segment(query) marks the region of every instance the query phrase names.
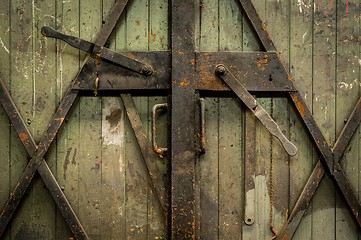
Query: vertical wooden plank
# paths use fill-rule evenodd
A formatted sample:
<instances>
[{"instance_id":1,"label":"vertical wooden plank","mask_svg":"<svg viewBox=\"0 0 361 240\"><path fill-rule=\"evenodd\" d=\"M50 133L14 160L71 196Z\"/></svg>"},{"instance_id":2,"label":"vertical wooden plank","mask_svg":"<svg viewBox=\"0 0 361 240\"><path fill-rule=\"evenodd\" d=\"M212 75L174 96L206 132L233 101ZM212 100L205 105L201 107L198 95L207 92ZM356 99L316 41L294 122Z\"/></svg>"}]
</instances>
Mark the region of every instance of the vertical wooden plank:
<instances>
[{"instance_id":1,"label":"vertical wooden plank","mask_svg":"<svg viewBox=\"0 0 361 240\"><path fill-rule=\"evenodd\" d=\"M9 197L9 192L11 191L9 187L10 181L10 132L11 126L8 118L5 112L1 106L0 108L0 136L2 136L0 140L0 182L1 186L0 191L0 208L2 208L6 203ZM10 23L10 1L4 1L0 6L0 45L1 43L0 52L1 56L0 61L0 65L1 69L0 74L6 86L9 87L10 79ZM9 231L9 227L4 234L4 240L10 239Z\"/></svg>"},{"instance_id":2,"label":"vertical wooden plank","mask_svg":"<svg viewBox=\"0 0 361 240\"><path fill-rule=\"evenodd\" d=\"M99 224L100 217L101 185L102 160L101 151L101 103L101 98L97 97L85 97L80 98L79 141L79 166L79 217L82 221L84 228L88 230L89 237L93 239L101 239L101 227ZM81 0L79 9L80 11L80 37L89 40L93 40L100 28L102 19L101 4L100 0L87 1Z\"/></svg>"},{"instance_id":3,"label":"vertical wooden plank","mask_svg":"<svg viewBox=\"0 0 361 240\"><path fill-rule=\"evenodd\" d=\"M281 229L286 220L289 203L289 157L279 141L276 138L272 137L271 148L270 184L269 189L272 207L273 218L272 225L277 233ZM290 11L289 1L272 1L266 3L266 13L267 28L277 49L280 53L285 64L287 67L289 60L289 34L290 22L289 9ZM283 132L287 137L289 134L289 104L287 96L278 97L274 94L272 96L272 109L271 111L272 117L277 123Z\"/></svg>"},{"instance_id":4,"label":"vertical wooden plank","mask_svg":"<svg viewBox=\"0 0 361 240\"><path fill-rule=\"evenodd\" d=\"M120 97L102 97L102 168L101 186L102 190L101 211L101 231L103 239L123 239L125 230L124 219L124 197L125 172L124 157L124 107L120 101ZM117 39L118 28L117 27L108 41L111 49L117 50L117 40L124 41L124 37ZM103 1L103 18L104 20L115 1L111 0ZM117 25L120 26L125 24L124 18L123 16Z\"/></svg>"},{"instance_id":5,"label":"vertical wooden plank","mask_svg":"<svg viewBox=\"0 0 361 240\"><path fill-rule=\"evenodd\" d=\"M107 98L103 98L102 119L102 188L101 217L102 239L118 239L125 230L122 216L124 213L124 192L123 188L124 184L124 115L124 106L121 105L119 98L111 97Z\"/></svg>"},{"instance_id":6,"label":"vertical wooden plank","mask_svg":"<svg viewBox=\"0 0 361 240\"><path fill-rule=\"evenodd\" d=\"M79 213L79 161L85 161L79 158L79 143L81 139L79 129L79 101L76 100L66 119L66 123L62 127L57 136L57 168L56 177L60 186L64 189L64 193L76 213ZM57 48L56 52L57 56L57 83L56 87L57 91L57 104L61 101L62 97L79 70L79 50L72 48L68 44L61 41L57 41ZM56 27L63 33L75 36L79 36L79 18L79 1L67 1L57 0L57 20ZM67 239L73 236L71 232L59 210L57 210L56 228L58 239Z\"/></svg>"},{"instance_id":7,"label":"vertical wooden plank","mask_svg":"<svg viewBox=\"0 0 361 240\"><path fill-rule=\"evenodd\" d=\"M359 24L360 20L359 15L359 8L360 1L347 1L343 0L338 2L337 9L337 23L336 27L337 34L336 51L336 76L337 80L336 97L336 136L338 136L344 125L345 119L347 119L352 111L360 96L359 60L358 56L359 50ZM349 209L342 196L336 197L336 239L358 239L358 227ZM357 134L353 138L348 147L344 156L341 160L341 164L352 186L355 191L359 190L358 178L359 166L354 163L354 159L358 159L358 147L360 139Z\"/></svg>"},{"instance_id":8,"label":"vertical wooden plank","mask_svg":"<svg viewBox=\"0 0 361 240\"><path fill-rule=\"evenodd\" d=\"M10 31L11 44L10 48L11 56L11 82L10 91L15 103L33 135L34 132L31 124L34 119L34 97L33 90L34 84L33 73L33 48L32 23L33 25L32 1L20 0L16 1L11 1L11 24ZM32 200L33 194L33 184L31 184L27 192L24 196L24 200L19 206L15 214L11 223L11 238L37 238L39 234L37 233L33 223L34 214L32 210L33 208ZM11 192L15 186L28 161L28 156L16 134L12 129L11 140L11 167L10 186Z\"/></svg>"},{"instance_id":9,"label":"vertical wooden plank","mask_svg":"<svg viewBox=\"0 0 361 240\"><path fill-rule=\"evenodd\" d=\"M232 239L230 238L240 239L242 235L243 213L242 208L244 207L243 200L244 189L243 166L243 144L242 140L243 132L243 114L241 102L237 97L231 98L219 98L219 124L218 128L219 134L219 194L219 239ZM239 51L243 49L242 27L242 13L240 4L236 1L220 1L219 12L219 51Z\"/></svg>"},{"instance_id":10,"label":"vertical wooden plank","mask_svg":"<svg viewBox=\"0 0 361 240\"><path fill-rule=\"evenodd\" d=\"M168 2L164 0L149 0L149 35L148 39L149 51L168 50ZM155 194L150 187L148 190L148 239L166 239L166 219L161 209ZM157 124L157 143L161 146L167 147L168 143L168 136L167 131L168 127L166 110L158 113L156 122ZM154 97L149 97L148 121L150 122L151 110L155 103L167 103L168 101L167 97L159 96ZM166 155L162 158L158 157L156 162L160 172L166 176L167 168L167 160ZM151 139L150 128L148 133L149 139ZM166 182L166 177L162 178ZM149 122L147 126L151 126Z\"/></svg>"},{"instance_id":11,"label":"vertical wooden plank","mask_svg":"<svg viewBox=\"0 0 361 240\"><path fill-rule=\"evenodd\" d=\"M218 124L219 98L205 98L205 105L206 109L205 114L206 123L205 127L206 131L205 135L206 143L206 153L200 157L200 168L199 172L200 176L200 208L201 212L200 221L200 239L218 239L219 235L219 162L219 133ZM218 1L214 0L201 1L200 12L200 51L219 51L219 10Z\"/></svg>"},{"instance_id":12,"label":"vertical wooden plank","mask_svg":"<svg viewBox=\"0 0 361 240\"><path fill-rule=\"evenodd\" d=\"M201 239L218 239L219 232L218 223L219 225L218 216L218 197L219 199L218 190L218 170L219 166L218 159L219 134L218 127L219 98L205 98L205 126L206 152L200 159L200 202L201 214L200 219Z\"/></svg>"},{"instance_id":13,"label":"vertical wooden plank","mask_svg":"<svg viewBox=\"0 0 361 240\"><path fill-rule=\"evenodd\" d=\"M291 72L294 77L296 86L303 97L309 109L312 108L312 92L313 60L312 56L313 50L313 1L310 0L301 5L295 1L291 1L290 12L290 56L289 64ZM290 110L290 140L298 147L298 151L297 155L290 158L290 202L289 209L292 210L305 184L313 169L313 164L314 148L308 133L303 125L302 120L293 106ZM294 236L294 239L312 239L312 234L311 230L312 226L312 205L311 205L302 220Z\"/></svg>"},{"instance_id":14,"label":"vertical wooden plank","mask_svg":"<svg viewBox=\"0 0 361 240\"><path fill-rule=\"evenodd\" d=\"M271 146L272 138L270 134L258 120L256 123L256 177L255 181L256 199L256 216L255 223L251 226L246 228L244 238L248 237L262 239L270 238L272 235L270 229L270 198L269 181L270 176L269 174L271 154ZM259 0L257 1L252 1L259 15L266 25L268 24L266 17L266 1ZM271 99L263 97L257 99L257 100L267 112L271 113ZM256 50L256 48L263 50L265 48L252 44L250 45L244 45L244 50L249 50L249 48L254 48L251 50ZM257 37L252 37L248 32L248 28L245 28L247 34L246 39L260 39ZM245 44L247 44L246 40Z\"/></svg>"},{"instance_id":15,"label":"vertical wooden plank","mask_svg":"<svg viewBox=\"0 0 361 240\"><path fill-rule=\"evenodd\" d=\"M336 7L334 1L329 1L325 2L317 1L316 8L314 13L313 58L314 63L313 68L313 115L317 123L325 137L326 141L332 146L335 141L335 69L336 36L335 32L336 28ZM320 185L315 195L313 202L313 218L312 235L314 239L335 239L335 189L330 178L326 175Z\"/></svg>"},{"instance_id":16,"label":"vertical wooden plank","mask_svg":"<svg viewBox=\"0 0 361 240\"><path fill-rule=\"evenodd\" d=\"M249 226L244 224L242 228L242 235L243 239L251 239L259 236L259 229L265 226L260 226L259 216L258 209L259 201L263 199L259 197L260 195L258 188L258 182L265 177L260 176L260 172L259 165L257 162L259 157L259 147L253 146L258 149L256 153L257 160L255 160L256 164L255 168L256 172L256 178L254 179L255 183L255 200L254 204L255 212L255 220L254 224ZM260 44L259 38L256 34L246 14L242 10L243 16L243 33L242 38L243 46L243 51L263 51L263 47ZM264 6L264 1L252 1L256 8L259 14L263 12ZM258 139L259 135L257 135L256 140ZM258 122L257 118L255 121Z\"/></svg>"},{"instance_id":17,"label":"vertical wooden plank","mask_svg":"<svg viewBox=\"0 0 361 240\"><path fill-rule=\"evenodd\" d=\"M33 119L31 126L35 141L37 142L42 138L43 134L47 129L48 125L51 120L56 109L56 74L55 69L56 63L55 52L56 48L54 39L46 39L41 35L40 30L44 24L55 28L55 1L45 2L32 1L32 35L33 47L32 51L33 55L32 57L33 77ZM51 239L55 238L55 204L43 181L35 176L33 188L33 207L34 216L32 220L36 225L31 227L37 231L40 239ZM56 148L54 143L49 150L45 157L50 168L54 171L56 168Z\"/></svg>"},{"instance_id":18,"label":"vertical wooden plank","mask_svg":"<svg viewBox=\"0 0 361 240\"><path fill-rule=\"evenodd\" d=\"M148 187L146 169L144 166L142 157L140 153L132 130L128 121L126 123L126 143L125 147L126 151L125 155L126 167L126 235L127 239L147 239L148 209L148 193L147 195ZM126 42L127 50L148 50L148 1L144 0L137 1L132 1L128 4L126 21L127 23ZM134 98L138 111L143 123L144 131L147 132L148 106L148 97L140 97L138 98Z\"/></svg>"}]
</instances>

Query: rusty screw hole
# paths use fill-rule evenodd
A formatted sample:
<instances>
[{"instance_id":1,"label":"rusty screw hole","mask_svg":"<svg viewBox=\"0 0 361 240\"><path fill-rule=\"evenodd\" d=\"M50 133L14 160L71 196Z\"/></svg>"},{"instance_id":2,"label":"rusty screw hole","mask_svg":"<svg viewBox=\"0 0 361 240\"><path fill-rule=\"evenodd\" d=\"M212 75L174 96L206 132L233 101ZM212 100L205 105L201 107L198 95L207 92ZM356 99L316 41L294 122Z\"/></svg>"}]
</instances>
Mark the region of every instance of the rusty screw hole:
<instances>
[{"instance_id":1,"label":"rusty screw hole","mask_svg":"<svg viewBox=\"0 0 361 240\"><path fill-rule=\"evenodd\" d=\"M224 75L226 73L226 69L224 65L220 64L216 66L216 70L215 70L217 74L222 75Z\"/></svg>"},{"instance_id":2,"label":"rusty screw hole","mask_svg":"<svg viewBox=\"0 0 361 240\"><path fill-rule=\"evenodd\" d=\"M144 75L148 76L152 75L153 71L152 67L151 67L147 65L143 66L143 67L141 71L143 75L144 73Z\"/></svg>"}]
</instances>

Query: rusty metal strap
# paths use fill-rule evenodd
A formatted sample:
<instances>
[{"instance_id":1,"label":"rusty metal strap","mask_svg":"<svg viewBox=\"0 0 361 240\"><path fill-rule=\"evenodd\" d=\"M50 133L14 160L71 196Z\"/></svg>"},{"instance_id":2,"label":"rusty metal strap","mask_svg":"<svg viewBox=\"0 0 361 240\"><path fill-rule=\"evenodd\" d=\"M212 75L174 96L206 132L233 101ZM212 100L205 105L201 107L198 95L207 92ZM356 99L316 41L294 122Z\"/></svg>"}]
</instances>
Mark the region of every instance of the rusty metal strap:
<instances>
[{"instance_id":1,"label":"rusty metal strap","mask_svg":"<svg viewBox=\"0 0 361 240\"><path fill-rule=\"evenodd\" d=\"M42 156L39 162L34 163L35 159L32 159L23 173L10 198L0 214L0 236L1 236L14 213L15 210L29 185L32 180L36 170L37 169L39 173L60 210L69 227L77 239L89 239L83 227L61 189L47 164ZM26 126L17 108L5 86L2 79L0 79L0 101L19 137L30 157L34 155L38 147ZM30 168L31 164L35 164L36 168Z\"/></svg>"},{"instance_id":2,"label":"rusty metal strap","mask_svg":"<svg viewBox=\"0 0 361 240\"><path fill-rule=\"evenodd\" d=\"M280 233L280 239L291 239L293 236L314 195L320 183L323 178L325 171L320 160L316 164L313 171L310 176L297 201L286 223ZM336 171L340 168L339 163L344 153L347 146L361 121L361 98L360 98L338 138L333 149L334 159L336 165L337 163ZM341 172L336 174L340 174L344 175L337 178L347 182L345 175ZM358 208L352 208L354 212ZM359 223L359 216L357 219ZM359 211L357 214L360 215Z\"/></svg>"},{"instance_id":3,"label":"rusty metal strap","mask_svg":"<svg viewBox=\"0 0 361 240\"><path fill-rule=\"evenodd\" d=\"M134 102L133 97L129 94L120 94L123 103L129 120L134 133L144 161L148 170L148 173L151 180L151 186L155 192L158 199L160 205L163 211L166 216L166 193L164 183L162 177L158 168L155 161L155 155L151 149L152 149L147 137L143 129L142 123Z\"/></svg>"},{"instance_id":4,"label":"rusty metal strap","mask_svg":"<svg viewBox=\"0 0 361 240\"><path fill-rule=\"evenodd\" d=\"M66 198L62 192L49 168L46 164L43 158L48 150L72 105L78 95L78 91L74 90L70 87L61 102L49 125L42 139L38 145L35 144L20 115L5 86L1 80L1 100L2 104L18 133L20 139L31 157L32 157L25 169L0 216L0 236L2 235L7 225L11 219L17 207L29 186L37 169L38 169L52 196L60 209L73 233L77 239L89 239ZM116 24L128 1L129 0L118 0L115 4L106 22L97 37L96 43L100 45L104 45ZM87 57L80 72L82 72L83 68L89 60ZM72 83L73 84L79 76L79 73Z\"/></svg>"}]
</instances>

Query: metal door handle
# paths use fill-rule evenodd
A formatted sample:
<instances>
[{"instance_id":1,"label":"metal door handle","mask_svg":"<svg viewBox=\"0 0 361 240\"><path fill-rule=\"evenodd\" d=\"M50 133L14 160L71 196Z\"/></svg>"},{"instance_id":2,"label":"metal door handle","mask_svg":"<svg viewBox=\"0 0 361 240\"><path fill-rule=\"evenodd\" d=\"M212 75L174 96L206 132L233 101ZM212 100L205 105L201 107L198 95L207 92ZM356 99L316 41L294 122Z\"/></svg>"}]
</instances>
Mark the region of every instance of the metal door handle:
<instances>
[{"instance_id":1,"label":"metal door handle","mask_svg":"<svg viewBox=\"0 0 361 240\"><path fill-rule=\"evenodd\" d=\"M199 149L199 153L200 155L205 153L205 141L206 143L205 136L205 102L203 98L201 98L199 99L200 107L200 137L199 135L200 140Z\"/></svg>"},{"instance_id":2,"label":"metal door handle","mask_svg":"<svg viewBox=\"0 0 361 240\"><path fill-rule=\"evenodd\" d=\"M152 109L151 121L152 135L152 143L153 151L158 154L162 159L163 157L163 153L167 151L167 148L159 147L156 141L156 119L157 111L160 109L166 109L168 108L168 104L166 103L162 103L164 104L155 104Z\"/></svg>"},{"instance_id":3,"label":"metal door handle","mask_svg":"<svg viewBox=\"0 0 361 240\"><path fill-rule=\"evenodd\" d=\"M167 103L164 103L160 104L155 104L152 109L151 121L151 125L152 131L151 130L152 138L152 145L153 151L159 155L161 157L163 157L163 153L167 151L168 150L167 148L158 146L156 139L156 132L157 130L156 125L156 121L157 111L160 109L168 109L168 105ZM204 100L205 99L201 98L199 99L200 105L200 132L199 137L200 141L199 150L199 154L204 154L205 152L205 105Z\"/></svg>"}]
</instances>

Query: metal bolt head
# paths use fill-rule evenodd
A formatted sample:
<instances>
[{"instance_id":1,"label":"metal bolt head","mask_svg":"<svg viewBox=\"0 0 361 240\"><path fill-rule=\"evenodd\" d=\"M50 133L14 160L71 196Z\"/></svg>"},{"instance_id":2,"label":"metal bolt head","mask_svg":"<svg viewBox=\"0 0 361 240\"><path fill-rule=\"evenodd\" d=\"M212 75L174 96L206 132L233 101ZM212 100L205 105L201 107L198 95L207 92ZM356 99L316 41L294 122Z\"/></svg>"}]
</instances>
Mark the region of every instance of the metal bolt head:
<instances>
[{"instance_id":1,"label":"metal bolt head","mask_svg":"<svg viewBox=\"0 0 361 240\"><path fill-rule=\"evenodd\" d=\"M151 67L147 65L143 66L141 71L142 73L143 74L147 76L148 76L152 75L153 71L152 67Z\"/></svg>"},{"instance_id":2,"label":"metal bolt head","mask_svg":"<svg viewBox=\"0 0 361 240\"><path fill-rule=\"evenodd\" d=\"M226 69L224 65L220 64L216 66L216 73L220 75L224 75L226 73Z\"/></svg>"}]
</instances>

